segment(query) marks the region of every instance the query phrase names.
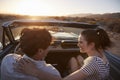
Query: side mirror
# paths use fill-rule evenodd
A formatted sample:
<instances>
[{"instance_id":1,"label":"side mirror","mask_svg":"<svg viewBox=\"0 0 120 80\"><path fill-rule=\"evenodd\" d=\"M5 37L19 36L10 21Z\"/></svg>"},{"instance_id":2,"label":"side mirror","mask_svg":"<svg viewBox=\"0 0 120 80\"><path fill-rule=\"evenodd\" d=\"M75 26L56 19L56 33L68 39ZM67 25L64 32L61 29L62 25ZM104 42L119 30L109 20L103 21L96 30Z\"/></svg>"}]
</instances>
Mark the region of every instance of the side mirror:
<instances>
[{"instance_id":1,"label":"side mirror","mask_svg":"<svg viewBox=\"0 0 120 80\"><path fill-rule=\"evenodd\" d=\"M0 51L3 47L3 46L1 42L0 43Z\"/></svg>"}]
</instances>

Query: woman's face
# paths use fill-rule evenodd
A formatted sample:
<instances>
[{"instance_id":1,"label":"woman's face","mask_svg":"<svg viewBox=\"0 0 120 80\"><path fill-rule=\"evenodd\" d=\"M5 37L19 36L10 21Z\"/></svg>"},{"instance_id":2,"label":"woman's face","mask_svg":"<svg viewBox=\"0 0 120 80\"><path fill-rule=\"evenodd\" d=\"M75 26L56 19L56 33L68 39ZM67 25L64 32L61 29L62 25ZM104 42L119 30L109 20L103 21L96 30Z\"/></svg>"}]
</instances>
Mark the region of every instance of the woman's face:
<instances>
[{"instance_id":1,"label":"woman's face","mask_svg":"<svg viewBox=\"0 0 120 80\"><path fill-rule=\"evenodd\" d=\"M83 37L85 36L79 35L78 41L78 45L80 49L81 54L82 53L87 53L90 49L88 44L87 43L86 39Z\"/></svg>"}]
</instances>

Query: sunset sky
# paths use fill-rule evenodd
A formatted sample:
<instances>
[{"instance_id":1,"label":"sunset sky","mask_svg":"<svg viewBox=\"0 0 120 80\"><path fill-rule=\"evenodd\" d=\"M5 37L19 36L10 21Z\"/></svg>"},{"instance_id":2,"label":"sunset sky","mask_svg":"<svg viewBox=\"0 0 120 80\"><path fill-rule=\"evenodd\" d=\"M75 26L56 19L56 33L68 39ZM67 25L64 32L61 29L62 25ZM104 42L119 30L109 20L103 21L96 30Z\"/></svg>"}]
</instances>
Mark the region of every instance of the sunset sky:
<instances>
[{"instance_id":1,"label":"sunset sky","mask_svg":"<svg viewBox=\"0 0 120 80\"><path fill-rule=\"evenodd\" d=\"M60 16L72 14L85 13L91 13L96 14L101 13L99 14L108 13L120 12L120 0L0 0L0 13L8 13L15 14L32 15L53 16Z\"/></svg>"}]
</instances>

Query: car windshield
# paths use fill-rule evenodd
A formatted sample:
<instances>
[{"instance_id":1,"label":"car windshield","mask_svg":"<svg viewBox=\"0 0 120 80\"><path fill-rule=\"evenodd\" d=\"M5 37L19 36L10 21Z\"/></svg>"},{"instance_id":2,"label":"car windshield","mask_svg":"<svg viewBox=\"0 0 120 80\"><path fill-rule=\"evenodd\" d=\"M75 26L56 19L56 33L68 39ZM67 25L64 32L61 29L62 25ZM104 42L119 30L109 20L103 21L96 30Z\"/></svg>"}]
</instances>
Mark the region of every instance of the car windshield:
<instances>
[{"instance_id":1,"label":"car windshield","mask_svg":"<svg viewBox=\"0 0 120 80\"><path fill-rule=\"evenodd\" d=\"M79 33L79 32L83 30L84 29L78 28L80 29L74 28L65 27L59 26L17 26L14 28L12 28L12 32L15 39L15 40L19 40L21 31L25 28L44 28L48 30L50 32L54 39L61 40L77 40Z\"/></svg>"}]
</instances>

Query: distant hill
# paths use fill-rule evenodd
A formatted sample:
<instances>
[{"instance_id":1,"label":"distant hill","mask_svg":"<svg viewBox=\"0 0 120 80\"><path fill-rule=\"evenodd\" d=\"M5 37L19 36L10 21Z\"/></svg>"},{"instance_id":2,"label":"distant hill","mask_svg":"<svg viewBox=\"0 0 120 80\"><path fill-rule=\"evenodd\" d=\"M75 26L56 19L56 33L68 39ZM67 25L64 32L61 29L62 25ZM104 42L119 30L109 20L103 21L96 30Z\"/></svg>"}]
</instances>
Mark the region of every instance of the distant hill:
<instances>
[{"instance_id":1,"label":"distant hill","mask_svg":"<svg viewBox=\"0 0 120 80\"><path fill-rule=\"evenodd\" d=\"M120 12L116 13L111 13L99 14L90 14L92 13L85 14L87 13L83 14L72 14L67 16L72 17L83 17L96 18L120 18Z\"/></svg>"},{"instance_id":2,"label":"distant hill","mask_svg":"<svg viewBox=\"0 0 120 80\"><path fill-rule=\"evenodd\" d=\"M66 16L73 17L84 17L94 15L90 13L82 13L80 14L74 14L68 15Z\"/></svg>"}]
</instances>

